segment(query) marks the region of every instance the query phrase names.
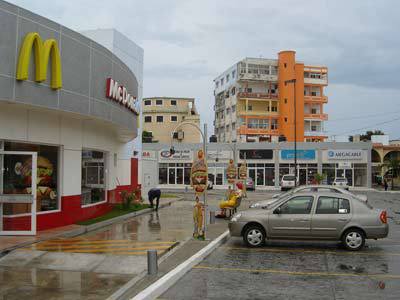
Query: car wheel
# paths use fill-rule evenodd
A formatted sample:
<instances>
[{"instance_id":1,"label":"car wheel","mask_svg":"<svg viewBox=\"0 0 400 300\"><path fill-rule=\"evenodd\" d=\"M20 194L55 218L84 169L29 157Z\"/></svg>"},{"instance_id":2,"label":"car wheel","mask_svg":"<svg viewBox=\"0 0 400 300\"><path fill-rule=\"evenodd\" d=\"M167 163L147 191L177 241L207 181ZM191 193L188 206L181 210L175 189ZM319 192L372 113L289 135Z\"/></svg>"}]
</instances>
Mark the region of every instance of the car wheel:
<instances>
[{"instance_id":1,"label":"car wheel","mask_svg":"<svg viewBox=\"0 0 400 300\"><path fill-rule=\"evenodd\" d=\"M265 241L265 235L264 231L260 226L252 225L246 229L246 230L243 237L244 241L248 247L259 247L263 245Z\"/></svg>"},{"instance_id":2,"label":"car wheel","mask_svg":"<svg viewBox=\"0 0 400 300\"><path fill-rule=\"evenodd\" d=\"M357 229L350 229L344 233L342 238L342 242L346 249L353 251L355 251L359 250L363 248L365 243L365 238L364 234L361 230Z\"/></svg>"}]
</instances>

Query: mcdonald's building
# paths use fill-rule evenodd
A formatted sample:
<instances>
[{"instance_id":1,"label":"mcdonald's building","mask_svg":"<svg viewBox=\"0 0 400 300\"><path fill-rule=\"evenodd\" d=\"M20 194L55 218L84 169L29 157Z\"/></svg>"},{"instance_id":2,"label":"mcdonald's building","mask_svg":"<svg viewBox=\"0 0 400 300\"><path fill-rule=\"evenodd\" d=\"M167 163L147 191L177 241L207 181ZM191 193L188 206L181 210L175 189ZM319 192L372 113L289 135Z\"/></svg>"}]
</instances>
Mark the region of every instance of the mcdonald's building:
<instances>
[{"instance_id":1,"label":"mcdonald's building","mask_svg":"<svg viewBox=\"0 0 400 300\"><path fill-rule=\"evenodd\" d=\"M0 235L29 235L41 230L72 224L104 214L112 208L112 204L119 201L121 190L132 191L138 189L137 161L134 157L140 112L140 102L142 90L143 49L114 29L90 31L79 33L24 9L0 0Z\"/></svg>"}]
</instances>

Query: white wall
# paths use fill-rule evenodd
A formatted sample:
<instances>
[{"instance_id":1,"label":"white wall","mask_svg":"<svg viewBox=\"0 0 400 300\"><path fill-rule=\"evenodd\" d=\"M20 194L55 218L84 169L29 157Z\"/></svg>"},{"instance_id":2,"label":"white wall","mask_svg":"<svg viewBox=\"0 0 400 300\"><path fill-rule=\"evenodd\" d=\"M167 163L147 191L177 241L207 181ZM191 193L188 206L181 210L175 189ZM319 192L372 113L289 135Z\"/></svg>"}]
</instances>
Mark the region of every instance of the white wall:
<instances>
[{"instance_id":1,"label":"white wall","mask_svg":"<svg viewBox=\"0 0 400 300\"><path fill-rule=\"evenodd\" d=\"M130 184L130 169L131 167L130 156L125 153L125 144L120 143L112 126L107 124L98 122L94 120L86 120L74 115L46 110L32 109L22 106L11 104L0 104L0 138L8 140L61 146L61 161L59 162L61 170L61 188L63 196L73 195L77 195L81 193L81 157L83 148L108 152L107 161L107 190L115 189L118 179L121 185L125 185ZM114 153L117 153L118 162L116 167L114 167Z\"/></svg>"}]
</instances>

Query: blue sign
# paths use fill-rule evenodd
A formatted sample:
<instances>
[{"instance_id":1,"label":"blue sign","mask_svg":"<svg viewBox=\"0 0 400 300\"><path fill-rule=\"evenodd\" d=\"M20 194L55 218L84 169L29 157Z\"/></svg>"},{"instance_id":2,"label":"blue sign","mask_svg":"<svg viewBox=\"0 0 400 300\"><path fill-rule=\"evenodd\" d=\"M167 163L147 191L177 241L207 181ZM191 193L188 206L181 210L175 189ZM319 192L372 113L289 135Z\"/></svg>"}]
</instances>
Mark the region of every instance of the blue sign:
<instances>
[{"instance_id":1,"label":"blue sign","mask_svg":"<svg viewBox=\"0 0 400 300\"><path fill-rule=\"evenodd\" d=\"M314 160L316 157L315 150L297 150L297 159L300 160ZM281 150L281 159L284 160L294 160L295 152L294 150Z\"/></svg>"}]
</instances>

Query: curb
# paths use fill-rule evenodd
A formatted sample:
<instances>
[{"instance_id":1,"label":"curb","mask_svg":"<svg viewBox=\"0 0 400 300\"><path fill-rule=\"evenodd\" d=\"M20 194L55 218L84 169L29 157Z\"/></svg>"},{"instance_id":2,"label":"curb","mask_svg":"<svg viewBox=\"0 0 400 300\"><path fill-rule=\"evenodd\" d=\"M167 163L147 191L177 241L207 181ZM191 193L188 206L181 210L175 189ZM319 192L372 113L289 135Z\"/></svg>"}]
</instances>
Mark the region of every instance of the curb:
<instances>
[{"instance_id":1,"label":"curb","mask_svg":"<svg viewBox=\"0 0 400 300\"><path fill-rule=\"evenodd\" d=\"M61 232L48 237L45 237L32 241L23 242L15 246L12 246L8 248L4 249L0 251L0 256L5 255L14 250L38 243L48 240L61 237L65 237L69 238L81 235L98 229L104 227L123 221L130 218L149 213L153 211L150 207L149 208L134 212L93 224L89 225L79 225L82 227L65 232ZM160 204L159 207L161 209L170 206L175 202L183 199L183 197L178 197L173 200L169 200L168 202Z\"/></svg>"},{"instance_id":2,"label":"curb","mask_svg":"<svg viewBox=\"0 0 400 300\"><path fill-rule=\"evenodd\" d=\"M196 265L200 262L219 246L227 240L229 236L229 231L227 230L213 241L199 251L188 259L179 265L177 267L149 286L134 297L130 300L147 300L154 299L160 296L172 286Z\"/></svg>"}]
</instances>

